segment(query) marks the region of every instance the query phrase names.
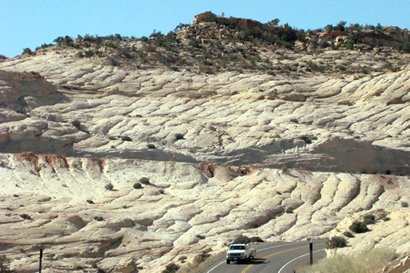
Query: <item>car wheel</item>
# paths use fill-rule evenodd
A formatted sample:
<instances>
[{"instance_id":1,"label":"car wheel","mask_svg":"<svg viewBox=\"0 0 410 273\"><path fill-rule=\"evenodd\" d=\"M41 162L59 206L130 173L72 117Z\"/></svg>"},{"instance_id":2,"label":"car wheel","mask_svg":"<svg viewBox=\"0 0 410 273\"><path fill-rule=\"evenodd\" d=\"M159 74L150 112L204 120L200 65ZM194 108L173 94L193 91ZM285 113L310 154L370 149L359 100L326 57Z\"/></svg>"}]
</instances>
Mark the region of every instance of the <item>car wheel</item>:
<instances>
[{"instance_id":1,"label":"car wheel","mask_svg":"<svg viewBox=\"0 0 410 273\"><path fill-rule=\"evenodd\" d=\"M228 258L226 261L227 264L230 264L230 260Z\"/></svg>"}]
</instances>

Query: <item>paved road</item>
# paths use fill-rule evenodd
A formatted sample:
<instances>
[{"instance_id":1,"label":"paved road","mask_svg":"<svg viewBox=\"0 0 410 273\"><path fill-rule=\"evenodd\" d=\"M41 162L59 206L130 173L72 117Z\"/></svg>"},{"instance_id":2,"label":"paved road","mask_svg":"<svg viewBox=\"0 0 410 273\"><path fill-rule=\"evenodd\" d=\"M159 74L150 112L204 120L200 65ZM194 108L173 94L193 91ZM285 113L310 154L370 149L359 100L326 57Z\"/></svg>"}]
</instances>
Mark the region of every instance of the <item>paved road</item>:
<instances>
[{"instance_id":1,"label":"paved road","mask_svg":"<svg viewBox=\"0 0 410 273\"><path fill-rule=\"evenodd\" d=\"M206 270L205 273L292 273L303 265L309 264L309 242L286 243L280 243L262 244L255 247L257 250L257 256L255 260L249 263L235 264L237 263L226 264L226 260L221 257L221 260ZM314 262L326 255L324 249L326 245L325 240L313 240Z\"/></svg>"}]
</instances>

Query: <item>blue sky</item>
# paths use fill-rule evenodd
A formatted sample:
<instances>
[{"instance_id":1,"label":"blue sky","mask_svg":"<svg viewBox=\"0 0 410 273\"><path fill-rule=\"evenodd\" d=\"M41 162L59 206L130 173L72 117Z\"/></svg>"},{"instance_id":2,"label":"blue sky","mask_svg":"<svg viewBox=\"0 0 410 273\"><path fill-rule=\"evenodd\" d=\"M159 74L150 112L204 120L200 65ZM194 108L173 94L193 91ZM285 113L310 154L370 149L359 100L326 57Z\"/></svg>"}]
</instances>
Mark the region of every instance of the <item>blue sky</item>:
<instances>
[{"instance_id":1,"label":"blue sky","mask_svg":"<svg viewBox=\"0 0 410 273\"><path fill-rule=\"evenodd\" d=\"M219 15L249 18L264 22L279 18L281 23L288 23L296 28L312 29L322 27L328 24L336 24L342 20L351 23L392 25L410 29L410 0L283 0L178 0L10 0L0 0L0 34L2 38L0 44L0 54L10 57L20 54L23 48L28 47L32 49L44 43L50 43L58 36L68 35L75 37L79 34L106 35L118 33L127 36L148 36L154 29L163 33L172 30L180 23L192 23L193 16L204 11L211 11Z\"/></svg>"}]
</instances>

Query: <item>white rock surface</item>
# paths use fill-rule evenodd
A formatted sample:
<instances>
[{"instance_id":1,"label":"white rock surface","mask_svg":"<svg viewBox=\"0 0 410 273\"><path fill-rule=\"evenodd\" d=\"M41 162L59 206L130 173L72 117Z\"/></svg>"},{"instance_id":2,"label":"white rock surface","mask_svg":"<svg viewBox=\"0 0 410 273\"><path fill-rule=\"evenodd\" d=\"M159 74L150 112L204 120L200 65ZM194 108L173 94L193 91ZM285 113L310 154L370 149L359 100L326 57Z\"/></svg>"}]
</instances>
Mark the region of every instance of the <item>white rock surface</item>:
<instances>
[{"instance_id":1,"label":"white rock surface","mask_svg":"<svg viewBox=\"0 0 410 273\"><path fill-rule=\"evenodd\" d=\"M36 270L37 250L42 244L45 248L45 272L97 272L97 267L110 272L124 270L146 272L161 272L165 265L183 255L190 258L210 248L216 253L238 235L259 236L266 240L303 240L307 238L331 235L343 230L350 220L381 207L389 214L391 221L377 223L369 236L354 238L351 244L365 250L379 244L392 247L401 253L409 253L409 221L410 171L410 67L404 67L401 71L360 77L352 76L318 76L302 78L231 72L211 75L172 71L162 69L136 70L97 64L87 59L79 59L66 52L50 52L43 55L10 60L0 63L0 138L0 253L12 258L12 268L32 272ZM151 183L134 190L134 183L147 176Z\"/></svg>"}]
</instances>

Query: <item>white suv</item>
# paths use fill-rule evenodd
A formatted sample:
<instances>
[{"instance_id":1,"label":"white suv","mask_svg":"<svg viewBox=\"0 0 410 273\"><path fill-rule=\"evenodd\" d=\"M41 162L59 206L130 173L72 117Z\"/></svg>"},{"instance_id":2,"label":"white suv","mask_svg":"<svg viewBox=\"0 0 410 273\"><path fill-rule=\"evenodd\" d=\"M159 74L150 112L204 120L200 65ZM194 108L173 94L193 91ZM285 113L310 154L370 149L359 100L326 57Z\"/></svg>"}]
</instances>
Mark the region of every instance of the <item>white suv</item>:
<instances>
[{"instance_id":1,"label":"white suv","mask_svg":"<svg viewBox=\"0 0 410 273\"><path fill-rule=\"evenodd\" d=\"M256 255L256 251L255 249L250 247L249 244L231 244L228 248L226 255L226 261L228 265L231 261L247 261L252 260L254 259Z\"/></svg>"}]
</instances>

